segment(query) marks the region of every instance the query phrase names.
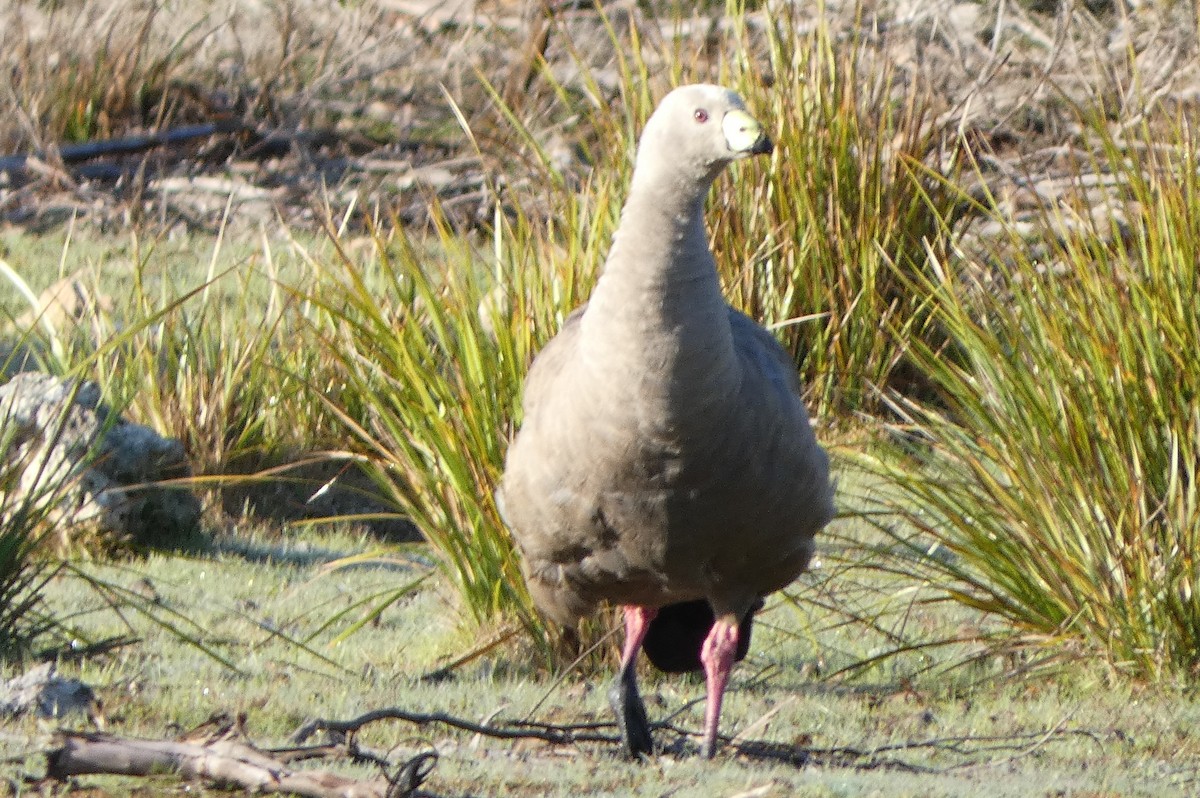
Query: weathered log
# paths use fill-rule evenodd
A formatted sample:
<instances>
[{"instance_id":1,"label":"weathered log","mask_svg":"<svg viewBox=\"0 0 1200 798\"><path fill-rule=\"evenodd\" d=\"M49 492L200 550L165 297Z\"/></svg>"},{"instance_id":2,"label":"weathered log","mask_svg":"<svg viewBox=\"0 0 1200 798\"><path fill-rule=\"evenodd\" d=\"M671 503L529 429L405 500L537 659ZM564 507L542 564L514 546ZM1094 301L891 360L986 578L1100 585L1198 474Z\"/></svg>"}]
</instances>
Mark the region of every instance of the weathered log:
<instances>
[{"instance_id":1,"label":"weathered log","mask_svg":"<svg viewBox=\"0 0 1200 798\"><path fill-rule=\"evenodd\" d=\"M125 738L99 733L59 731L59 745L47 753L47 777L60 781L78 775L103 774L140 777L173 774L183 779L204 781L216 785L233 785L259 793L296 795L308 798L400 798L411 795L428 774L433 760L432 754L419 756L402 767L395 777L352 778L321 770L292 770L281 760L248 744L225 738L202 741L174 741Z\"/></svg>"}]
</instances>

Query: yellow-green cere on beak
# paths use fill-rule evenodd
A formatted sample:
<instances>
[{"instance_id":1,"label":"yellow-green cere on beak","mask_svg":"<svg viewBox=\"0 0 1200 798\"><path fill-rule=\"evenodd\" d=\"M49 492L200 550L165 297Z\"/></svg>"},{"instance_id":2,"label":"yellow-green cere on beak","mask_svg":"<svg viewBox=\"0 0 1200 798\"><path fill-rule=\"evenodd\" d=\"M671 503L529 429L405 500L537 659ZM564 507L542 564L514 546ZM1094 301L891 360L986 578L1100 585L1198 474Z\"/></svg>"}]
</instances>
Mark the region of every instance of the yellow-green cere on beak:
<instances>
[{"instance_id":1,"label":"yellow-green cere on beak","mask_svg":"<svg viewBox=\"0 0 1200 798\"><path fill-rule=\"evenodd\" d=\"M773 144L758 121L745 111L735 109L726 113L722 121L722 128L728 145L731 151L740 155L769 154L773 148Z\"/></svg>"}]
</instances>

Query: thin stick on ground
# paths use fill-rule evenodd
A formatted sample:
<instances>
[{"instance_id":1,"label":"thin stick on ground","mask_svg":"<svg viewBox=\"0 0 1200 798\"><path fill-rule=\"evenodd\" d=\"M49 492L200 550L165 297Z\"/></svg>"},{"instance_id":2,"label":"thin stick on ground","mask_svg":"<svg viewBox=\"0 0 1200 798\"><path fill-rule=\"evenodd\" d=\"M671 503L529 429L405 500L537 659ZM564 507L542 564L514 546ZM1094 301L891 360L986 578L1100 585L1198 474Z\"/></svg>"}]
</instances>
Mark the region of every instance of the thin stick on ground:
<instances>
[{"instance_id":1,"label":"thin stick on ground","mask_svg":"<svg viewBox=\"0 0 1200 798\"><path fill-rule=\"evenodd\" d=\"M984 736L955 736L902 742L866 748L849 746L813 747L791 743L723 737L723 742L731 745L739 756L755 760L780 762L799 767L812 765L860 770L891 770L924 774L936 774L978 765L995 763L987 754L1005 751L1013 752L1005 761L1028 755L1054 741L1081 735L1100 743L1101 733L1087 729L1069 729L1061 722L1049 728L1033 732ZM423 713L393 707L374 710L345 721L316 719L305 724L294 733L292 739L299 745L321 730L350 738L368 724L384 720L399 720L420 726L439 724L478 735L505 740L539 740L556 746L592 742L621 745L620 736L602 730L615 728L612 722L594 722L578 724L556 724L527 721L502 721L498 724L478 723L441 712ZM963 757L962 761L942 767L920 764L885 755L920 750ZM683 754L683 739L702 737L700 733L668 723L653 724L656 730L673 732L679 737L677 742L662 749L664 753Z\"/></svg>"}]
</instances>

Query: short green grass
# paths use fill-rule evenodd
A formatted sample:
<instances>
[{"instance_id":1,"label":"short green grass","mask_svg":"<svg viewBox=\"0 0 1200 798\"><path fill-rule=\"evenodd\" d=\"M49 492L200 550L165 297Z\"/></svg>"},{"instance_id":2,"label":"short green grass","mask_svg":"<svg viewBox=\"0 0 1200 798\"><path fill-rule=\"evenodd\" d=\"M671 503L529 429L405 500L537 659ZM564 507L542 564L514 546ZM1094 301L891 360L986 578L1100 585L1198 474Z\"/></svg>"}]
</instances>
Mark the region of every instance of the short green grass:
<instances>
[{"instance_id":1,"label":"short green grass","mask_svg":"<svg viewBox=\"0 0 1200 798\"><path fill-rule=\"evenodd\" d=\"M864 634L837 612L776 600L762 613L753 653L737 670L723 723L726 733L812 748L814 760L802 768L724 753L714 762L668 755L641 766L624 762L610 745L554 746L479 738L442 727L417 728L396 722L371 726L360 742L399 758L433 748L441 757L427 786L434 795L732 795L764 787L763 795L929 796L1188 795L1200 779L1200 741L1194 733L1200 706L1187 691L1169 686L1154 690L1107 682L1105 669L1084 664L1054 680L976 682L969 668L934 677L904 675L926 665L919 656L902 657L857 678L821 676L817 665L862 648ZM207 555L184 558L153 555L144 562L85 566L88 576L145 598L148 613L179 612L198 626L188 631L234 668L181 641L140 612L99 607L94 587L68 575L55 580L48 594L51 606L93 637L128 635L139 641L105 656L61 668L99 689L110 733L161 738L207 720L215 712L247 712L249 733L262 745L284 745L289 734L311 717L346 719L373 708L396 707L416 712L442 711L470 721L527 719L566 724L608 719L604 675L572 673L553 679L512 650L456 668L450 680L425 684L419 677L471 649L475 639L462 633L452 592L419 552L337 568L338 560L374 549L374 543L350 533L327 533L283 540L242 530ZM700 721L701 680L646 674L645 696L652 716L695 729ZM25 719L6 724L0 747L9 774L40 771L37 750L48 743L52 725ZM339 641L361 609L326 627L327 619L352 608L365 595L410 584L427 577L366 627ZM951 610L910 607L907 623L944 636L963 618ZM864 565L839 572L838 584L887 586L879 571ZM137 787L137 780L89 777L78 783L118 797ZM797 599L824 592L822 568L793 587ZM826 751L846 747L869 755L841 763ZM929 772L888 769L882 761L927 768ZM62 721L70 729L89 725L79 717ZM167 778L156 789L177 789Z\"/></svg>"}]
</instances>

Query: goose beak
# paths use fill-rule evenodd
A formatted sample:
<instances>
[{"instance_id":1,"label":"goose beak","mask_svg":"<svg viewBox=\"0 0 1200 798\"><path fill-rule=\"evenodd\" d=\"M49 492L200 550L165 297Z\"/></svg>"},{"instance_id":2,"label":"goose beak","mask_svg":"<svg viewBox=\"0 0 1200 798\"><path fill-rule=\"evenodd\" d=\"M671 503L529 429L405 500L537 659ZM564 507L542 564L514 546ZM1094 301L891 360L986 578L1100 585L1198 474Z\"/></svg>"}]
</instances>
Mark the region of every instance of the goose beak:
<instances>
[{"instance_id":1,"label":"goose beak","mask_svg":"<svg viewBox=\"0 0 1200 798\"><path fill-rule=\"evenodd\" d=\"M774 145L758 121L744 111L735 109L726 113L722 121L722 126L728 147L738 157L771 153Z\"/></svg>"}]
</instances>

